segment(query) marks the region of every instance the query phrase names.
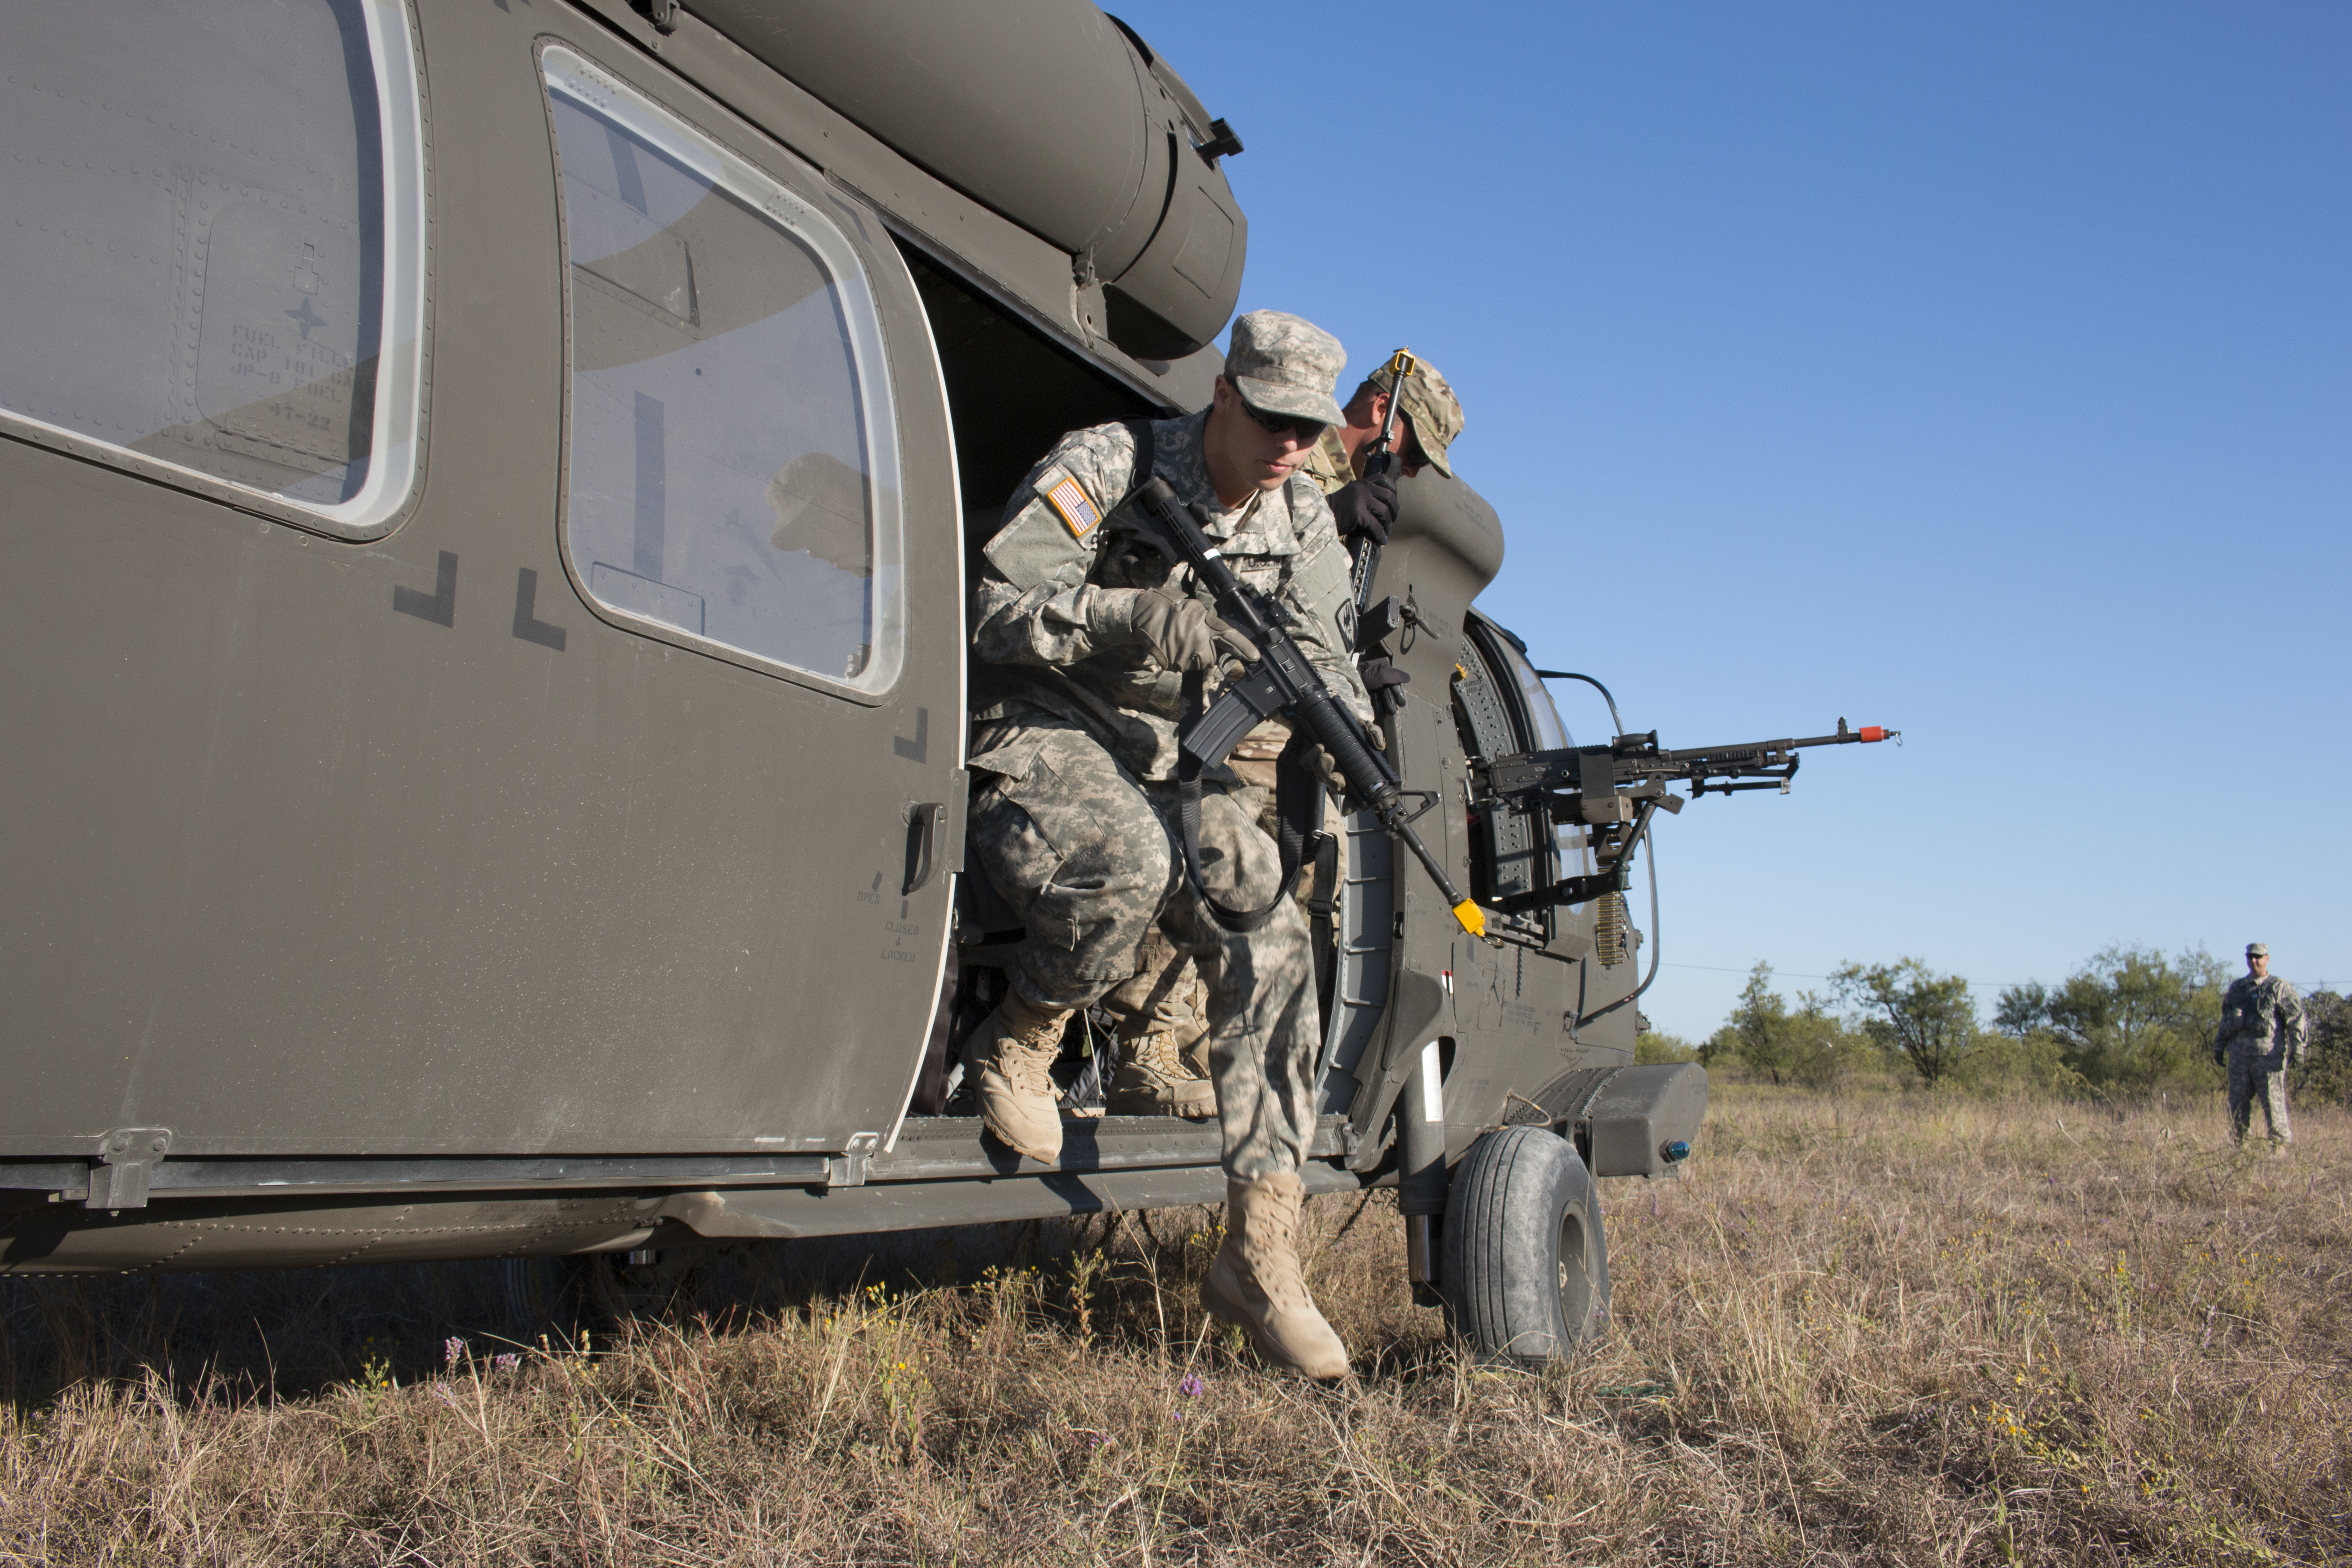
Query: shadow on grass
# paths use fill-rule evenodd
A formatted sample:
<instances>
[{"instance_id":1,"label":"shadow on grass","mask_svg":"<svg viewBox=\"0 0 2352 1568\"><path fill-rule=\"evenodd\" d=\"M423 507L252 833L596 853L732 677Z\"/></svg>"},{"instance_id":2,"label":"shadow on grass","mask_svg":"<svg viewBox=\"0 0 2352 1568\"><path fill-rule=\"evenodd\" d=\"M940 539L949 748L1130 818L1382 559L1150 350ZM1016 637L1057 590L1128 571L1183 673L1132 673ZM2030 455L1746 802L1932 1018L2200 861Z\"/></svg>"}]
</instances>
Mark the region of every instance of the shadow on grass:
<instances>
[{"instance_id":1,"label":"shadow on grass","mask_svg":"<svg viewBox=\"0 0 2352 1568\"><path fill-rule=\"evenodd\" d=\"M1034 1221L868 1236L735 1244L667 1252L654 1265L631 1267L623 1255L310 1268L0 1279L0 1396L26 1415L79 1383L143 1384L151 1373L172 1390L208 1389L211 1397L301 1397L339 1383L391 1379L403 1384L444 1370L457 1340L474 1356L605 1342L630 1320L708 1323L722 1332L868 1289L889 1295L974 1282L992 1268L1064 1268L1076 1249L1100 1247L1104 1226Z\"/></svg>"}]
</instances>

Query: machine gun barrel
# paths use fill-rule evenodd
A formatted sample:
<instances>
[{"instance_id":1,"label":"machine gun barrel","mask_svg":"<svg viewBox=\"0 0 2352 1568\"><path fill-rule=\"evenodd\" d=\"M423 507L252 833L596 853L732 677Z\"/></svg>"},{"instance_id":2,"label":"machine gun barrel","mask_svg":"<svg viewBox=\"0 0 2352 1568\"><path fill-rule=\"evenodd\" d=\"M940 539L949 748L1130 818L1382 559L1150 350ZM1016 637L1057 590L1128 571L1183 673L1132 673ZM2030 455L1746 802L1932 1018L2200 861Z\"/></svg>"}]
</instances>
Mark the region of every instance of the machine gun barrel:
<instances>
[{"instance_id":1,"label":"machine gun barrel","mask_svg":"<svg viewBox=\"0 0 2352 1568\"><path fill-rule=\"evenodd\" d=\"M1900 731L1889 731L1881 726L1865 726L1857 730L1848 729L1842 720L1840 729L1835 734L1755 742L1742 745L1654 752L1653 755L1659 762L1676 763L1705 763L1719 760L1728 763L1748 756L1761 757L1810 747L1854 743L1870 743L1900 737ZM1654 746L1654 731L1646 738Z\"/></svg>"},{"instance_id":2,"label":"machine gun barrel","mask_svg":"<svg viewBox=\"0 0 2352 1568\"><path fill-rule=\"evenodd\" d=\"M1593 797L1613 795L1627 787L1678 781L1692 783L1695 795L1767 786L1791 779L1801 760L1797 753L1806 748L1899 740L1901 732L1876 725L1853 729L1842 719L1834 734L1668 751L1657 745L1656 732L1622 735L1609 744L1496 756L1476 769L1489 795L1519 798L1538 793ZM1765 784L1710 784L1717 779L1765 779Z\"/></svg>"},{"instance_id":3,"label":"machine gun barrel","mask_svg":"<svg viewBox=\"0 0 2352 1568\"><path fill-rule=\"evenodd\" d=\"M1802 738L1790 738L1730 746L1665 751L1656 749L1654 731L1645 738L1646 746L1622 758L1631 765L1633 779L1685 780L1692 784L1692 798L1709 793L1725 794L1778 786L1785 793L1801 762L1798 752L1804 748L1874 742L1894 738L1899 744L1901 732L1873 725L1853 730L1841 719L1838 731L1832 734ZM1758 782L1736 783L1727 781L1746 778ZM1727 782L1709 783L1718 777Z\"/></svg>"},{"instance_id":4,"label":"machine gun barrel","mask_svg":"<svg viewBox=\"0 0 2352 1568\"><path fill-rule=\"evenodd\" d=\"M1209 589L1222 618L1257 646L1262 657L1179 738L1181 749L1203 763L1218 763L1259 721L1285 710L1328 752L1349 789L1422 862L1465 931L1484 934L1485 912L1458 889L1412 826L1400 781L1383 755L1368 744L1360 722L1333 698L1318 674L1284 626L1280 612L1243 584L1165 481L1154 477L1135 493L1147 527L1139 533L1171 561L1188 563Z\"/></svg>"}]
</instances>

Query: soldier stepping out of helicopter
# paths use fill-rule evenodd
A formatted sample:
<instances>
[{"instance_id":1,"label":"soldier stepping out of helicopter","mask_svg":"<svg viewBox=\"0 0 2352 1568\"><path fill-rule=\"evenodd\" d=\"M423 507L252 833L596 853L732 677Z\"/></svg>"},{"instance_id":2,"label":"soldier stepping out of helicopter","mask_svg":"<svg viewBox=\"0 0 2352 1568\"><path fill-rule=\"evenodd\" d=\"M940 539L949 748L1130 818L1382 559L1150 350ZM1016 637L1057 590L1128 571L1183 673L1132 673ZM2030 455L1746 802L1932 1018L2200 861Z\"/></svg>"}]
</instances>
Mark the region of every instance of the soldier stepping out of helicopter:
<instances>
[{"instance_id":1,"label":"soldier stepping out of helicopter","mask_svg":"<svg viewBox=\"0 0 2352 1568\"><path fill-rule=\"evenodd\" d=\"M1228 1184L1227 1237L1202 1288L1210 1310L1244 1329L1268 1358L1320 1378L1345 1374L1347 1354L1307 1292L1296 1252L1303 1155L1314 1121L1308 1080L1318 1039L1313 963L1306 920L1286 898L1246 931L1220 925L1178 852L1177 742L1188 671L1215 689L1233 635L1193 592L1193 573L1138 546L1115 521L1132 491L1155 474L1195 508L1235 574L1289 611L1293 635L1334 695L1365 721L1371 713L1348 644L1349 563L1321 489L1300 470L1324 430L1342 417L1331 392L1345 353L1333 337L1294 315L1255 310L1236 320L1211 407L1184 418L1097 426L1065 436L1015 492L984 556L974 604L972 767L988 779L973 807L972 839L988 875L1025 922L1006 998L966 1047L989 1131L1013 1149L1047 1164L1058 1160L1063 1133L1050 1077L1066 1017L1135 975L1138 950L1155 929L1208 976L1207 1045ZM1198 830L1207 894L1233 910L1268 907L1281 881L1276 847L1254 823L1239 780L1221 765L1203 778ZM1309 761L1328 779L1328 757Z\"/></svg>"},{"instance_id":2,"label":"soldier stepping out of helicopter","mask_svg":"<svg viewBox=\"0 0 2352 1568\"><path fill-rule=\"evenodd\" d=\"M1444 377L1425 361L1401 349L1360 384L1342 409L1341 422L1327 427L1300 469L1325 492L1342 543L1385 546L1398 508L1392 471L1412 476L1427 466L1453 479L1447 449L1465 426L1465 412ZM1105 1103L1110 1114L1206 1116L1215 1108L1207 1079L1206 983L1192 962L1155 933L1141 949L1137 974L1105 995L1102 1005L1118 1022L1122 1061ZM1228 761L1234 773L1255 792L1256 825L1271 837L1276 831L1275 768L1293 732L1286 719L1265 721L1235 748ZM1309 863L1297 889L1302 908L1336 899L1346 874L1346 837L1339 835L1328 888L1320 867ZM1376 707L1398 699L1381 695L1410 679L1385 658L1374 657L1360 665L1360 676ZM1376 461L1385 449L1394 455L1390 462ZM1405 390L1394 391L1402 370Z\"/></svg>"}]
</instances>

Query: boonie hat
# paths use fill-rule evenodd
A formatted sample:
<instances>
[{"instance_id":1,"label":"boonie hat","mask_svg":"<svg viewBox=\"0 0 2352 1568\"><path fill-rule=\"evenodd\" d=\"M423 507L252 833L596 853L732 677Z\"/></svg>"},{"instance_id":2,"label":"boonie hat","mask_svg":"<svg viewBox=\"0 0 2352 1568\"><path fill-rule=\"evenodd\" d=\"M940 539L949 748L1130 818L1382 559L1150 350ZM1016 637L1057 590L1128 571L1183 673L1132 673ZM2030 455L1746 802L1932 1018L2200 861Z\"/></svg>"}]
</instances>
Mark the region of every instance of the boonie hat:
<instances>
[{"instance_id":1,"label":"boonie hat","mask_svg":"<svg viewBox=\"0 0 2352 1568\"><path fill-rule=\"evenodd\" d=\"M1448 478L1454 477L1446 455L1449 443L1460 435L1465 424L1464 411L1444 377L1424 360L1417 359L1399 400L1402 413L1412 420L1412 432L1433 466ZM1392 357L1366 379L1381 392L1391 392L1395 379Z\"/></svg>"},{"instance_id":2,"label":"boonie hat","mask_svg":"<svg viewBox=\"0 0 2352 1568\"><path fill-rule=\"evenodd\" d=\"M2269 953L2266 944L2260 942L2254 942L2247 945L2245 952L2245 955L2250 958L2257 956L2267 957Z\"/></svg>"},{"instance_id":3,"label":"boonie hat","mask_svg":"<svg viewBox=\"0 0 2352 1568\"><path fill-rule=\"evenodd\" d=\"M1345 352L1337 338L1298 317L1276 310L1255 310L1239 317L1233 324L1224 373L1244 402L1257 409L1338 425L1344 417L1332 394L1339 374L1345 363Z\"/></svg>"}]
</instances>

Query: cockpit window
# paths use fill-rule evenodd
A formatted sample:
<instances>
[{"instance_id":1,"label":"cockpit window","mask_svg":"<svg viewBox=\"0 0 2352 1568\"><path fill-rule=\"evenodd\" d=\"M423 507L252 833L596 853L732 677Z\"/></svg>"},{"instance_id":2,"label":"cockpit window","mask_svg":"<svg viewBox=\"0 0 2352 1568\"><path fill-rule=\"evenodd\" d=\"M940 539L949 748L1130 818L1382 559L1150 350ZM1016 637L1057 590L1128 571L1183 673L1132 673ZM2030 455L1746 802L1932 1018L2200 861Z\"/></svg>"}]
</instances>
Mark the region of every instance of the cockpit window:
<instances>
[{"instance_id":1,"label":"cockpit window","mask_svg":"<svg viewBox=\"0 0 2352 1568\"><path fill-rule=\"evenodd\" d=\"M571 367L565 540L574 572L595 602L625 624L874 692L896 679L901 637L898 473L890 393L877 310L855 251L834 223L769 176L574 54L551 47L543 58L561 168L570 308Z\"/></svg>"},{"instance_id":2,"label":"cockpit window","mask_svg":"<svg viewBox=\"0 0 2352 1568\"><path fill-rule=\"evenodd\" d=\"M0 121L8 217L0 223L0 422L19 435L251 500L329 532L369 537L387 529L412 489L416 466L425 229L421 115L405 7L397 0L235 0L163 7L136 0L79 0L12 16Z\"/></svg>"}]
</instances>

